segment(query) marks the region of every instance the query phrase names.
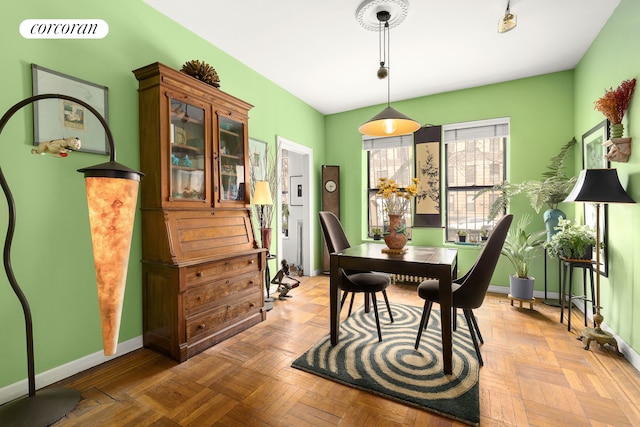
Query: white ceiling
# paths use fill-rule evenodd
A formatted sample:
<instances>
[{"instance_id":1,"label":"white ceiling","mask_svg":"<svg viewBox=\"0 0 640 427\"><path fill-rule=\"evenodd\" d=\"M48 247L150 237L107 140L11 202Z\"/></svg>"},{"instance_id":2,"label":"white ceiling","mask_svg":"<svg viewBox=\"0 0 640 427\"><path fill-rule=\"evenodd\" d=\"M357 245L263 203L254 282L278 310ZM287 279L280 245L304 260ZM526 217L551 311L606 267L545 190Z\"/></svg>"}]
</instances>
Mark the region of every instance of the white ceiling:
<instances>
[{"instance_id":1,"label":"white ceiling","mask_svg":"<svg viewBox=\"0 0 640 427\"><path fill-rule=\"evenodd\" d=\"M400 100L500 82L574 68L621 0L511 0L511 12L517 15L517 28L501 35L497 31L498 20L505 12L507 0L409 0L410 6L406 20L390 32L391 102ZM148 4L293 94L325 115L387 102L387 82L375 77L379 65L377 32L365 30L356 21L356 10L363 0L144 0ZM203 60L215 67L215 61L204 58L191 58ZM220 75L223 91L225 79L232 77ZM386 0L377 0L383 6Z\"/></svg>"}]
</instances>

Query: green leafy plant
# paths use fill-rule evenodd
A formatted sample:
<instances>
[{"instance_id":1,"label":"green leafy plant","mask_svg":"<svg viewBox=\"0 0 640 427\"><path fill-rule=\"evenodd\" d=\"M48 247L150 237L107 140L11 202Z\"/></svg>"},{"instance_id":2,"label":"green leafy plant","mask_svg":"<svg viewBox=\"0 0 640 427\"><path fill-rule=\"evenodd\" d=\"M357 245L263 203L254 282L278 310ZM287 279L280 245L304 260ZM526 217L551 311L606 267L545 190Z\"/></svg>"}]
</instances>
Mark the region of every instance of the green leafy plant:
<instances>
[{"instance_id":1,"label":"green leafy plant","mask_svg":"<svg viewBox=\"0 0 640 427\"><path fill-rule=\"evenodd\" d=\"M531 219L530 215L524 215L519 220L515 226L510 228L501 252L511 263L515 269L517 278L528 278L529 267L532 261L539 253L538 249L545 243L546 231L542 230L537 232L528 232L527 227L531 224Z\"/></svg>"},{"instance_id":2,"label":"green leafy plant","mask_svg":"<svg viewBox=\"0 0 640 427\"><path fill-rule=\"evenodd\" d=\"M372 228L372 234L375 235L382 235L382 230L379 228Z\"/></svg>"},{"instance_id":3,"label":"green leafy plant","mask_svg":"<svg viewBox=\"0 0 640 427\"><path fill-rule=\"evenodd\" d=\"M467 234L468 234L466 230L458 230L457 233L457 235L463 237L463 236L467 236Z\"/></svg>"},{"instance_id":4,"label":"green leafy plant","mask_svg":"<svg viewBox=\"0 0 640 427\"><path fill-rule=\"evenodd\" d=\"M545 243L544 247L547 251L548 257L556 258L560 256L571 259L583 259L587 254L587 248L592 247L596 245L595 231L587 225L572 224L571 221L561 218L557 228L558 232L552 236L551 240Z\"/></svg>"},{"instance_id":5,"label":"green leafy plant","mask_svg":"<svg viewBox=\"0 0 640 427\"><path fill-rule=\"evenodd\" d=\"M564 172L564 166L567 155L577 142L575 137L561 148L559 154L552 158L546 172L542 174L542 180L531 180L520 183L511 183L507 181L489 188L481 190L474 196L474 200L483 194L489 192L499 192L498 196L491 206L488 215L488 220L491 221L507 209L512 198L517 195L523 193L528 197L532 207L538 214L545 205L548 209L557 209L558 204L562 202L570 192L575 184L577 177L567 177Z\"/></svg>"}]
</instances>

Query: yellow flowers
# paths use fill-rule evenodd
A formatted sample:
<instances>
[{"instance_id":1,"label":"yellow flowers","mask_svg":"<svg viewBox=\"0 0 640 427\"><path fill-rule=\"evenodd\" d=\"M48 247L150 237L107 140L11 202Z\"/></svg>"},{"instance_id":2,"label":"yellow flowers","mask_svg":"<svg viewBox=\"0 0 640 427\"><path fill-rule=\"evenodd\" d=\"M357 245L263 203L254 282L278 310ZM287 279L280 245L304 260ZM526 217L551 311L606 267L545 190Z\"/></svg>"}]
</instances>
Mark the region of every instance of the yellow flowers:
<instances>
[{"instance_id":1,"label":"yellow flowers","mask_svg":"<svg viewBox=\"0 0 640 427\"><path fill-rule=\"evenodd\" d=\"M403 215L408 209L410 200L417 195L418 191L417 185L419 184L419 180L416 178L412 178L412 184L402 189L394 179L380 178L378 186L378 194L381 194L383 198L383 207L385 212L390 215Z\"/></svg>"}]
</instances>

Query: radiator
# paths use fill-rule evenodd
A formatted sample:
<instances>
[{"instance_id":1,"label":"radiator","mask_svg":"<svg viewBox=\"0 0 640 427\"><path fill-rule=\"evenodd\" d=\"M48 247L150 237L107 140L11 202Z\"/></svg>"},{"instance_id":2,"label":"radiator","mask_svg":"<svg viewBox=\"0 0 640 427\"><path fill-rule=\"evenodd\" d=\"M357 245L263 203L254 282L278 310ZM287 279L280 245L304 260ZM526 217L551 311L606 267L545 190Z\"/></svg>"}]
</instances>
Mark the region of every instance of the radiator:
<instances>
[{"instance_id":1,"label":"radiator","mask_svg":"<svg viewBox=\"0 0 640 427\"><path fill-rule=\"evenodd\" d=\"M419 284L423 281L428 279L426 277L422 277L409 275L399 274L391 274L390 276L392 285L394 283L412 283Z\"/></svg>"}]
</instances>

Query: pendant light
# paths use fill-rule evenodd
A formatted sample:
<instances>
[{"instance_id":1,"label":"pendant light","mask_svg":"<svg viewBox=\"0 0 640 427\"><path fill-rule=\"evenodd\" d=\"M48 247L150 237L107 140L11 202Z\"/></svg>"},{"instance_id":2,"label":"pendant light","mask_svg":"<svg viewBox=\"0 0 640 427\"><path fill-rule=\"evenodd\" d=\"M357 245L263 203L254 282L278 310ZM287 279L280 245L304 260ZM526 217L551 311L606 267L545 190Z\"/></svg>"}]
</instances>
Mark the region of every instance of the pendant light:
<instances>
[{"instance_id":1,"label":"pendant light","mask_svg":"<svg viewBox=\"0 0 640 427\"><path fill-rule=\"evenodd\" d=\"M516 27L517 23L516 15L510 12L510 0L508 0L506 10L504 16L500 18L498 28L498 33L504 33L510 31Z\"/></svg>"},{"instance_id":2,"label":"pendant light","mask_svg":"<svg viewBox=\"0 0 640 427\"><path fill-rule=\"evenodd\" d=\"M401 113L390 106L390 74L389 63L390 49L389 34L391 14L388 10L381 10L375 13L378 21L380 59L380 67L377 71L378 79L387 79L387 107L368 121L359 127L360 133L370 136L395 136L402 135L414 132L420 128L420 124L412 119ZM359 18L362 10L366 9L370 2L365 2L360 7L358 13ZM406 8L404 12L406 15Z\"/></svg>"}]
</instances>

